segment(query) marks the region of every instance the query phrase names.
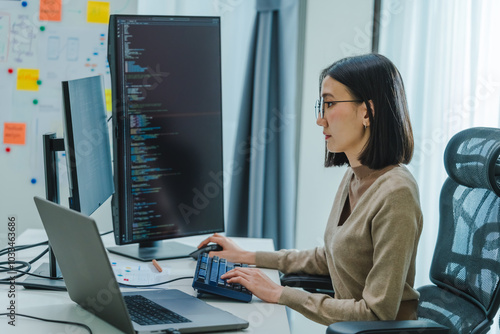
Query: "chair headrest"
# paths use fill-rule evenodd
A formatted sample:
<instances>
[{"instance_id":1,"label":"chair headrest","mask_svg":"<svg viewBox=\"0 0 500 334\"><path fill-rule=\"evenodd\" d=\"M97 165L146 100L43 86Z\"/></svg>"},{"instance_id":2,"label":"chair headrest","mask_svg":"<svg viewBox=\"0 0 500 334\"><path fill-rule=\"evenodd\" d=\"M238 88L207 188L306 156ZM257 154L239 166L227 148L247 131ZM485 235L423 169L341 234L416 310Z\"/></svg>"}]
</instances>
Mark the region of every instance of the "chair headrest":
<instances>
[{"instance_id":1,"label":"chair headrest","mask_svg":"<svg viewBox=\"0 0 500 334\"><path fill-rule=\"evenodd\" d=\"M458 183L471 188L483 188L492 190L500 197L500 129L496 128L476 127L461 131L451 138L446 148L444 155L444 164L449 177Z\"/></svg>"}]
</instances>

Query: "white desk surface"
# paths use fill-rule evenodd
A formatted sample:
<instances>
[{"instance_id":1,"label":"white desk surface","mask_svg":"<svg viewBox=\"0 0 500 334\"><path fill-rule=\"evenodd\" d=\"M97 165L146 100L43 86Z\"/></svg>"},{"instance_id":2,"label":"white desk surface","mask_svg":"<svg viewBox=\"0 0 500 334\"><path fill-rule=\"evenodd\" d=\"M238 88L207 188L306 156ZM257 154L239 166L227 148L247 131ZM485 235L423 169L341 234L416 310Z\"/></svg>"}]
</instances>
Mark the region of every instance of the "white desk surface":
<instances>
[{"instance_id":1,"label":"white desk surface","mask_svg":"<svg viewBox=\"0 0 500 334\"><path fill-rule=\"evenodd\" d=\"M57 291L29 290L17 285L16 290L16 312L24 314L46 318L86 323L94 333L120 333L120 331L105 322L82 309L69 299L67 292ZM203 299L209 304L232 313L250 323L249 328L241 331L232 331L223 333L290 333L285 306L265 303L254 296L250 303L245 303L220 299ZM0 321L0 333L51 333L56 334L69 333L73 334L88 333L83 328L61 324L49 323L17 316L14 327L8 324L9 317L1 316ZM159 261L161 266L170 269L170 278L194 275L196 263L192 258ZM274 249L272 239L233 238L243 249L269 251ZM17 246L47 240L44 230L27 230L16 241ZM178 289L194 296L195 292L191 286L193 279L183 279L160 287ZM10 302L7 285L0 285L0 313L6 312ZM20 260L30 260L44 250L43 246L18 252L16 258ZM176 240L195 247L205 236L176 239ZM271 279L279 284L279 276L276 270L262 269ZM131 262L136 260L109 253L110 259ZM112 233L103 237L104 245L109 246L114 245ZM34 264L32 270L37 268L42 262L48 262L47 256ZM130 291L135 289L126 288L122 291ZM25 278L18 278L19 282ZM5 261L3 256L0 261Z\"/></svg>"}]
</instances>

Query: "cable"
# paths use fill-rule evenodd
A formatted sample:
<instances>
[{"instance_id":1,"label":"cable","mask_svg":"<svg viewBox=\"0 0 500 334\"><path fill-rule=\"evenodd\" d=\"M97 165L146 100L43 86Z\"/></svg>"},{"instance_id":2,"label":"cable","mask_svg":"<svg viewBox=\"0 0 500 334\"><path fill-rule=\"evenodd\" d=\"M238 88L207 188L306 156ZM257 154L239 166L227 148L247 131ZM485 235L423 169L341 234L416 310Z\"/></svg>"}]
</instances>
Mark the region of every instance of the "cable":
<instances>
[{"instance_id":1,"label":"cable","mask_svg":"<svg viewBox=\"0 0 500 334\"><path fill-rule=\"evenodd\" d=\"M48 245L48 240L33 244L23 245L12 247L7 247L0 250L0 256L7 254L10 251L17 252L17 251L31 248L44 245ZM113 230L109 230L111 231L104 232L101 234L100 235L101 237L104 236L113 232Z\"/></svg>"},{"instance_id":2,"label":"cable","mask_svg":"<svg viewBox=\"0 0 500 334\"><path fill-rule=\"evenodd\" d=\"M105 232L99 235L101 236L101 237L111 233L114 231L112 230Z\"/></svg>"},{"instance_id":3,"label":"cable","mask_svg":"<svg viewBox=\"0 0 500 334\"><path fill-rule=\"evenodd\" d=\"M48 241L44 241L37 243L33 244L23 245L12 247L7 247L0 250L0 256L2 256L10 252L15 252L35 247L44 245L48 245ZM113 232L113 230L111 230L100 234L101 237L104 236Z\"/></svg>"},{"instance_id":4,"label":"cable","mask_svg":"<svg viewBox=\"0 0 500 334\"><path fill-rule=\"evenodd\" d=\"M20 272L21 274L8 278L0 279L0 281L8 281L19 278L25 275L30 275L39 277L44 278L52 278L35 274L29 272L31 269L31 264L37 261L44 255L48 252L48 248L47 248L34 258L28 262L24 261L17 260L11 261L4 261L0 262L0 273L3 272L13 271ZM14 264L19 264L21 265L15 268L10 268ZM3 265L9 265L9 268L1 266ZM19 270L22 268L28 268L25 270Z\"/></svg>"},{"instance_id":5,"label":"cable","mask_svg":"<svg viewBox=\"0 0 500 334\"><path fill-rule=\"evenodd\" d=\"M0 261L0 273L11 271L21 272L21 274L7 278L0 279L0 284L6 284L2 282L9 282L25 275L26 274L36 276L38 275L35 274L28 273L31 269L31 264L37 261L44 255L48 252L48 247L33 259L27 262L18 260L10 261ZM21 250L43 245L48 243L47 241L39 243L30 245L18 246L19 250ZM14 264L19 264L21 265L15 268L10 267ZM3 265L9 265L9 268L1 266ZM28 268L25 270L19 270L22 268ZM39 275L38 276L43 277Z\"/></svg>"},{"instance_id":6,"label":"cable","mask_svg":"<svg viewBox=\"0 0 500 334\"><path fill-rule=\"evenodd\" d=\"M0 256L4 255L10 252L16 252L22 250L31 248L43 245L48 245L48 241L44 241L34 244L24 245L12 247L7 247L1 250L0 251Z\"/></svg>"},{"instance_id":7,"label":"cable","mask_svg":"<svg viewBox=\"0 0 500 334\"><path fill-rule=\"evenodd\" d=\"M27 262L18 260L10 261L4 261L0 262L0 273L12 271L20 272L21 274L14 276L6 278L0 279L0 284L10 284L10 282L25 275L29 275L38 277L42 278L55 279L63 279L61 278L56 278L44 276L28 272L32 269L31 264L37 261L44 255L48 252L48 247L33 259ZM10 268L14 264L19 264L21 265L15 268ZM9 268L2 266L4 265L9 265ZM28 268L25 270L19 270L23 268ZM15 284L18 285L23 285L21 284Z\"/></svg>"},{"instance_id":8,"label":"cable","mask_svg":"<svg viewBox=\"0 0 500 334\"><path fill-rule=\"evenodd\" d=\"M15 313L15 316L20 316L30 318L37 320L48 322L60 323L61 324L72 325L82 327L86 329L91 334L93 333L91 329L86 324L74 322L60 320L48 319L33 316L17 313ZM6 315L8 316L11 314L7 313L0 313L0 316Z\"/></svg>"},{"instance_id":9,"label":"cable","mask_svg":"<svg viewBox=\"0 0 500 334\"><path fill-rule=\"evenodd\" d=\"M28 263L32 264L37 261L50 250L49 249L48 246L45 250L33 259Z\"/></svg>"},{"instance_id":10,"label":"cable","mask_svg":"<svg viewBox=\"0 0 500 334\"><path fill-rule=\"evenodd\" d=\"M2 264L5 264L5 262L0 262L0 269L5 269L5 271L14 271L23 273L15 277L13 277L13 279L18 278L24 275L28 275L37 277L42 278L56 280L60 280L64 278L60 277L53 277L40 275L28 272L31 268L31 265L27 264L29 265L28 271L26 271L18 269L10 269L2 266ZM0 281L10 280L10 278L5 278L7 279L0 279ZM18 262L25 262L23 261L15 261ZM13 262L8 262L11 263Z\"/></svg>"},{"instance_id":11,"label":"cable","mask_svg":"<svg viewBox=\"0 0 500 334\"><path fill-rule=\"evenodd\" d=\"M27 268L27 271L31 270L31 264L28 262L23 261L19 261L15 260L17 261L4 261L0 262L0 269L4 269L0 271L1 272L10 272L8 271L22 272L23 274L20 274L6 278L0 279L0 282L4 281L8 281L9 282L23 276L24 274L26 272L19 269L23 268ZM19 266L15 268L5 267L1 265L6 265L4 264L11 266L9 265L15 264L19 264Z\"/></svg>"},{"instance_id":12,"label":"cable","mask_svg":"<svg viewBox=\"0 0 500 334\"><path fill-rule=\"evenodd\" d=\"M25 275L29 275L41 278L57 280L64 279L61 277L53 277L40 275L28 272L31 270L31 265L37 261L42 257L49 251L49 247L48 247L34 258L28 262L24 261L14 260L16 261L0 261L0 273L10 271L14 271L22 273L12 277L0 279L0 284L10 284L10 281L21 277ZM35 247L44 245L48 245L48 241L44 241L38 243L5 248L0 251L0 256L4 255L8 253L15 252ZM3 267L3 265L11 265L13 264L20 264L20 266L16 268L11 268ZM101 237L105 235L109 234L113 232L113 230L111 230L100 234ZM27 268L27 270L19 270L22 268ZM16 285L21 285L23 284L16 283Z\"/></svg>"},{"instance_id":13,"label":"cable","mask_svg":"<svg viewBox=\"0 0 500 334\"><path fill-rule=\"evenodd\" d=\"M183 276L185 277L180 277L163 282L150 284L140 285L134 285L122 283L118 283L121 285L129 287L138 287L136 288L145 287L149 287L154 286L171 283L178 280L187 279L192 279L195 277L193 276Z\"/></svg>"}]
</instances>

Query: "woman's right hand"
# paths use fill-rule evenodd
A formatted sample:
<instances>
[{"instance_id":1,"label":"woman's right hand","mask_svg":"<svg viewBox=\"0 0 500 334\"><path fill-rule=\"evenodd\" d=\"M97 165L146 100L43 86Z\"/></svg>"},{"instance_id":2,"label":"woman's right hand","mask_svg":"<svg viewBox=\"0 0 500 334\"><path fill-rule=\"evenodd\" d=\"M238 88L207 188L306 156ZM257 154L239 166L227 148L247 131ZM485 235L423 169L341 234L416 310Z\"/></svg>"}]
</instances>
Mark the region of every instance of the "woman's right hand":
<instances>
[{"instance_id":1,"label":"woman's right hand","mask_svg":"<svg viewBox=\"0 0 500 334\"><path fill-rule=\"evenodd\" d=\"M245 251L240 247L231 239L227 237L221 235L215 232L213 235L207 238L198 245L198 249L207 245L211 242L219 245L224 249L221 251L211 251L209 254L210 257L215 256L226 259L231 262L238 263L255 264L255 252Z\"/></svg>"}]
</instances>

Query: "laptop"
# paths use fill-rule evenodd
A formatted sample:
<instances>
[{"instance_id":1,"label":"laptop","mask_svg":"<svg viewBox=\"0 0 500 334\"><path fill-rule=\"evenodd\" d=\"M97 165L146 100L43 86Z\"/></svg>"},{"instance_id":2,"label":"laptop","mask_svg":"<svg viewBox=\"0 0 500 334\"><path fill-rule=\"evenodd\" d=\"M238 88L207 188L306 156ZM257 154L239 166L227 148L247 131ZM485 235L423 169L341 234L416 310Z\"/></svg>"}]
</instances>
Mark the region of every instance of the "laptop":
<instances>
[{"instance_id":1,"label":"laptop","mask_svg":"<svg viewBox=\"0 0 500 334\"><path fill-rule=\"evenodd\" d=\"M35 196L34 200L63 276L70 298L82 307L125 333L160 333L175 329L183 333L189 333L243 329L248 327L249 323L227 312L212 306L190 295L175 289L155 290L131 292L121 292L110 263L95 222L92 218L42 198ZM174 323L160 324L146 324L151 321L149 314L155 314L158 308L162 307L174 312L173 319ZM144 301L148 310L147 320L137 315L130 304L141 303L139 307L145 310ZM131 317L137 320L132 322Z\"/></svg>"}]
</instances>

